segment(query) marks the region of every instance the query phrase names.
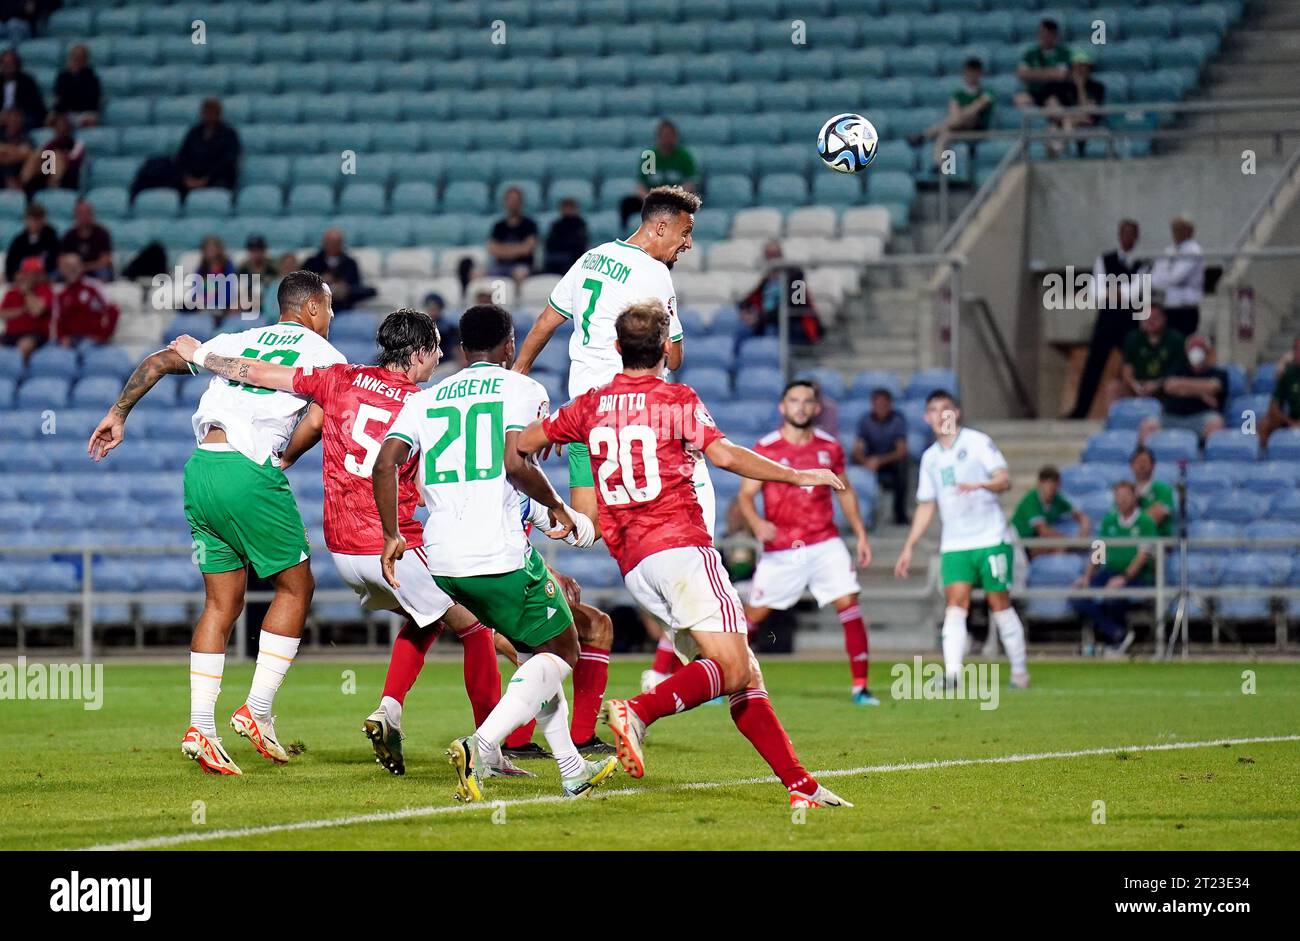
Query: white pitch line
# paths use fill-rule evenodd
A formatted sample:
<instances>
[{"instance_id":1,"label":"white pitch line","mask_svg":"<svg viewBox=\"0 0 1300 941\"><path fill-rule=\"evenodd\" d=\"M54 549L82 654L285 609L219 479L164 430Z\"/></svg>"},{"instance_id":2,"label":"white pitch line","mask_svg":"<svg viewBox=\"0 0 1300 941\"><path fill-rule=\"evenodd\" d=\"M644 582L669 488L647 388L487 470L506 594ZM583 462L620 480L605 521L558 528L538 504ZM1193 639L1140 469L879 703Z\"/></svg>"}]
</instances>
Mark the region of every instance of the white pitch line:
<instances>
[{"instance_id":1,"label":"white pitch line","mask_svg":"<svg viewBox=\"0 0 1300 941\"><path fill-rule=\"evenodd\" d=\"M81 848L87 851L120 851L149 849L274 833L331 828L456 813L559 803L566 803L571 799L556 795L529 798L421 807L325 819L159 836ZM983 758L949 759L816 771L813 777L828 778L970 766L1005 764L1095 756L1123 752L1156 752L1236 745L1300 741L1300 734L1106 747L1054 752L1027 753ZM601 799L634 794L648 794L777 783L777 777L767 776L719 782L697 782L666 788L624 788L599 791Z\"/></svg>"}]
</instances>

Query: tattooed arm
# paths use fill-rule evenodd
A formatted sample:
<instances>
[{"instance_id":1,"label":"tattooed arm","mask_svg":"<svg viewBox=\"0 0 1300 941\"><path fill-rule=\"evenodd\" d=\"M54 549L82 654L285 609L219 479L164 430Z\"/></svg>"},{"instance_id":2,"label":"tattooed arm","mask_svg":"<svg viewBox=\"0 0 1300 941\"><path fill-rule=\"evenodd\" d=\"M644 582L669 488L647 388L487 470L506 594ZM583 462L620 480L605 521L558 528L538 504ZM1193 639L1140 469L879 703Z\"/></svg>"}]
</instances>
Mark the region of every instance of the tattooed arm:
<instances>
[{"instance_id":1,"label":"tattooed arm","mask_svg":"<svg viewBox=\"0 0 1300 941\"><path fill-rule=\"evenodd\" d=\"M117 401L96 428L89 439L87 452L94 461L100 461L123 441L125 420L138 401L165 375L189 373L189 367L185 360L173 350L168 349L155 352L144 359L127 381Z\"/></svg>"},{"instance_id":2,"label":"tattooed arm","mask_svg":"<svg viewBox=\"0 0 1300 941\"><path fill-rule=\"evenodd\" d=\"M293 392L293 380L296 368L244 357L228 357L209 352L201 363L195 362L194 357L201 344L193 337L184 334L172 341L169 347L188 362L192 362L225 379L259 387Z\"/></svg>"}]
</instances>

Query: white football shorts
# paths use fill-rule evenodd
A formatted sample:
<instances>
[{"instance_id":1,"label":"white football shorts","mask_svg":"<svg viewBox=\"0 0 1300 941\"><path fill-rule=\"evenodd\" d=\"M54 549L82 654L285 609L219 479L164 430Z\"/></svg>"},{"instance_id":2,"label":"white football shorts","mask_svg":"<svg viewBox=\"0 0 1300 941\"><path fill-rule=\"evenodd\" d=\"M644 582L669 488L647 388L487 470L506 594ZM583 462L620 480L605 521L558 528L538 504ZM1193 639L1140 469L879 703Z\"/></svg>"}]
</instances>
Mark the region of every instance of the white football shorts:
<instances>
[{"instance_id":1,"label":"white football shorts","mask_svg":"<svg viewBox=\"0 0 1300 941\"><path fill-rule=\"evenodd\" d=\"M796 604L807 588L820 608L839 598L860 593L860 586L853 561L843 540L837 537L805 546L762 553L750 584L749 602L751 606L785 610Z\"/></svg>"},{"instance_id":2,"label":"white football shorts","mask_svg":"<svg viewBox=\"0 0 1300 941\"><path fill-rule=\"evenodd\" d=\"M407 549L402 558L395 561L395 572L401 587L395 590L384 580L380 556L331 553L341 577L358 595L364 610L403 610L421 627L426 627L439 620L454 603L453 599L438 587L426 565L424 549L417 547Z\"/></svg>"}]
</instances>

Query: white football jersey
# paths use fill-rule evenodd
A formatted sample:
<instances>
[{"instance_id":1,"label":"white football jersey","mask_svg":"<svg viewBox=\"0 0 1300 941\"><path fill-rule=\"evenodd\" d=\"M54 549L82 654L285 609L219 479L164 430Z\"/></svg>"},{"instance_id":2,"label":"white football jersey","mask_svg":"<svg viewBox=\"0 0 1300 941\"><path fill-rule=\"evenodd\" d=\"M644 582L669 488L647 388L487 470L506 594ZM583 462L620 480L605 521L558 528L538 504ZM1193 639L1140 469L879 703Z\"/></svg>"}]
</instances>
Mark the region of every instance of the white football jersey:
<instances>
[{"instance_id":1,"label":"white football jersey","mask_svg":"<svg viewBox=\"0 0 1300 941\"><path fill-rule=\"evenodd\" d=\"M224 428L230 446L256 463L262 464L269 460L279 467L279 453L285 448L310 399L286 392L256 387L213 376L192 417L192 426L197 441L201 442L211 427ZM280 322L272 325L213 337L201 345L195 359L201 359L209 350L221 356L253 358L292 367L325 367L346 362L346 358L325 339L306 326L292 322ZM191 365L191 371L197 373L199 368Z\"/></svg>"},{"instance_id":2,"label":"white football jersey","mask_svg":"<svg viewBox=\"0 0 1300 941\"><path fill-rule=\"evenodd\" d=\"M569 348L571 361L568 390L571 399L610 381L623 370L621 359L615 347L615 319L630 304L654 297L663 302L670 315L670 338L674 341L682 339L682 328L677 315L675 293L669 269L642 249L622 240L615 240L588 250L569 270L551 293L549 303L557 311L575 322Z\"/></svg>"},{"instance_id":3,"label":"white football jersey","mask_svg":"<svg viewBox=\"0 0 1300 941\"><path fill-rule=\"evenodd\" d=\"M1006 523L996 494L984 489L963 493L956 488L962 482L987 482L996 471L1007 467L1007 461L989 436L969 428L962 428L949 448L945 448L937 441L930 445L921 458L916 500L937 502L942 529L940 551L945 552L993 547L1005 541Z\"/></svg>"},{"instance_id":4,"label":"white football jersey","mask_svg":"<svg viewBox=\"0 0 1300 941\"><path fill-rule=\"evenodd\" d=\"M548 414L549 404L544 386L527 376L486 363L476 363L432 387L410 395L385 437L401 439L422 455L417 480L429 513L425 526L425 551L432 574L454 577L501 574L516 571L523 566L531 549L521 520L526 499L506 477L504 463L506 431L523 429L531 422Z\"/></svg>"}]
</instances>

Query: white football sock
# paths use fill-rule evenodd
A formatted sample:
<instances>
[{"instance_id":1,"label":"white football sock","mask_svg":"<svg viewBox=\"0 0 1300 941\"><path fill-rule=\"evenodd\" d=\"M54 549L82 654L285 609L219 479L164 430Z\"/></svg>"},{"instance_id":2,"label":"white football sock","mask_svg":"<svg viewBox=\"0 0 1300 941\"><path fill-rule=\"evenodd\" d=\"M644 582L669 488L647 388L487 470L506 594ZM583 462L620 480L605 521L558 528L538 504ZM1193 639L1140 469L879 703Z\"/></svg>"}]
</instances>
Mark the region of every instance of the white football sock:
<instances>
[{"instance_id":1,"label":"white football sock","mask_svg":"<svg viewBox=\"0 0 1300 941\"><path fill-rule=\"evenodd\" d=\"M387 719L392 726L396 728L400 728L403 707L395 698L388 696L384 696L381 700L380 707L385 713Z\"/></svg>"},{"instance_id":2,"label":"white football sock","mask_svg":"<svg viewBox=\"0 0 1300 941\"><path fill-rule=\"evenodd\" d=\"M1009 660L1013 676L1022 676L1027 674L1027 662L1026 643L1023 625L1014 607L1009 607L1003 611L991 611L991 616Z\"/></svg>"},{"instance_id":3,"label":"white football sock","mask_svg":"<svg viewBox=\"0 0 1300 941\"><path fill-rule=\"evenodd\" d=\"M214 715L216 703L219 695L224 666L225 654L190 652L191 725L210 738L217 737Z\"/></svg>"},{"instance_id":4,"label":"white football sock","mask_svg":"<svg viewBox=\"0 0 1300 941\"><path fill-rule=\"evenodd\" d=\"M539 718L544 705L561 692L564 679L573 671L561 658L548 654L531 657L520 666L507 685L505 693L475 733L481 759L493 763L499 762L499 747L508 735L534 718Z\"/></svg>"},{"instance_id":5,"label":"white football sock","mask_svg":"<svg viewBox=\"0 0 1300 941\"><path fill-rule=\"evenodd\" d=\"M950 680L960 677L962 663L967 641L967 610L957 606L948 606L946 610L941 632L941 642L946 675Z\"/></svg>"},{"instance_id":6,"label":"white football sock","mask_svg":"<svg viewBox=\"0 0 1300 941\"><path fill-rule=\"evenodd\" d=\"M547 701L537 715L537 724L545 738L559 768L562 777L569 778L576 777L582 773L584 766L584 760L577 750L571 738L569 727L569 711L563 688L562 682L556 694ZM559 658L553 658L558 662L563 663Z\"/></svg>"},{"instance_id":7,"label":"white football sock","mask_svg":"<svg viewBox=\"0 0 1300 941\"><path fill-rule=\"evenodd\" d=\"M270 717L275 695L295 657L300 643L300 639L270 633L264 630L260 632L259 649L255 671L247 702L251 712L258 717Z\"/></svg>"}]
</instances>

